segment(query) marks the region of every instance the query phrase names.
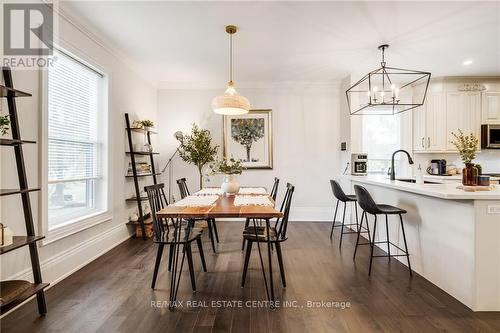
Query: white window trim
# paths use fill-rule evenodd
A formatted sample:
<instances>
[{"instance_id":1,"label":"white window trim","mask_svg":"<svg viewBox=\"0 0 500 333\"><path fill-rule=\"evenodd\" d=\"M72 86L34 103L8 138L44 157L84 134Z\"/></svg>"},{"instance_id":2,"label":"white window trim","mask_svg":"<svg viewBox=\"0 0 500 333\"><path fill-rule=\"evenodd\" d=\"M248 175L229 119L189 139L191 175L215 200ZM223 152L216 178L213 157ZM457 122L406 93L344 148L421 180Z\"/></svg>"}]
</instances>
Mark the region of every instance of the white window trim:
<instances>
[{"instance_id":1,"label":"white window trim","mask_svg":"<svg viewBox=\"0 0 500 333\"><path fill-rule=\"evenodd\" d=\"M41 114L40 129L41 137L39 154L41 163L40 172L41 185L40 206L40 223L39 228L40 234L46 236L41 242L42 247L46 245L102 223L112 220L113 216L112 211L113 201L111 187L112 189L112 180L111 176L112 158L111 131L109 126L110 120L109 89L111 79L110 70L104 67L99 65L87 55L59 39L59 43L54 47L77 59L90 68L102 74L104 82L103 87L102 109L106 115L100 120L100 125L105 131L105 150L103 154L103 163L105 166L102 171L102 176L104 183L107 204L105 210L101 210L89 213L88 215L77 218L50 230L48 226L48 118L48 70L40 70L40 88Z\"/></svg>"}]
</instances>

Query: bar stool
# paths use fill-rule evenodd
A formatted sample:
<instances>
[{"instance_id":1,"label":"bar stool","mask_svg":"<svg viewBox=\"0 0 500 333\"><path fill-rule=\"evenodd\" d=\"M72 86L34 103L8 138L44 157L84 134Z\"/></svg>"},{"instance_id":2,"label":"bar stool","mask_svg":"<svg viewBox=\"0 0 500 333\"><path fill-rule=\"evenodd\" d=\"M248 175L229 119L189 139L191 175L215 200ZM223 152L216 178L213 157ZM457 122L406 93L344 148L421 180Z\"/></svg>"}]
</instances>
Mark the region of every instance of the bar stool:
<instances>
[{"instance_id":1,"label":"bar stool","mask_svg":"<svg viewBox=\"0 0 500 333\"><path fill-rule=\"evenodd\" d=\"M389 262L391 257L403 256L407 256L408 268L411 277L412 273L409 257L409 255L402 216L408 212L406 210L393 206L382 204L376 204L367 190L363 187L355 184L354 187L358 202L363 211L360 226L358 229L358 233L353 258L355 260L358 245L370 245L371 249L369 271L369 275L371 275L372 261L374 257L388 257ZM399 215L401 227L405 248L404 250L390 241L389 238L388 219L388 215ZM360 231L365 219L368 226L368 220L367 213L374 215L375 219L374 222L372 239L367 243L359 243ZM381 241L375 242L375 236L377 224L377 215L381 215L385 215L386 225L386 241ZM373 255L374 244L387 243L387 255ZM405 254L401 254L391 255L390 248L390 244Z\"/></svg>"},{"instance_id":2,"label":"bar stool","mask_svg":"<svg viewBox=\"0 0 500 333\"><path fill-rule=\"evenodd\" d=\"M334 217L333 221L330 236L331 240L333 236L334 228L341 227L341 231L339 248L341 248L343 235L346 234L352 234L356 233L359 228L358 218L357 203L356 205L357 199L355 195L346 195L338 182L334 180L330 180L332 191L334 195L337 200ZM345 224L345 217L347 202L354 202L355 209L356 215L356 223ZM336 219L338 208L340 202L344 202L343 214L342 221L340 225L336 223ZM344 226L356 226L356 231L344 232ZM364 228L368 234L368 237L370 237L369 229Z\"/></svg>"}]
</instances>

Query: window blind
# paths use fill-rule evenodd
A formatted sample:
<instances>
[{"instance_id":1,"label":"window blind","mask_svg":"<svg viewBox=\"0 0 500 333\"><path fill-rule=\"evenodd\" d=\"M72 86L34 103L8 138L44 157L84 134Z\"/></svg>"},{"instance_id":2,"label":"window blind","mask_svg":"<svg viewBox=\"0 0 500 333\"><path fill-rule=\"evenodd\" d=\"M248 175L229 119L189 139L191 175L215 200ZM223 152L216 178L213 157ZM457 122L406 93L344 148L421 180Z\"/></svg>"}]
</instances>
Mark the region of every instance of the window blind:
<instances>
[{"instance_id":1,"label":"window blind","mask_svg":"<svg viewBox=\"0 0 500 333\"><path fill-rule=\"evenodd\" d=\"M55 51L57 59L49 70L48 79L48 183L56 183L95 179L101 176L98 158L99 148L97 123L100 98L99 94L102 75L73 58L59 51Z\"/></svg>"}]
</instances>

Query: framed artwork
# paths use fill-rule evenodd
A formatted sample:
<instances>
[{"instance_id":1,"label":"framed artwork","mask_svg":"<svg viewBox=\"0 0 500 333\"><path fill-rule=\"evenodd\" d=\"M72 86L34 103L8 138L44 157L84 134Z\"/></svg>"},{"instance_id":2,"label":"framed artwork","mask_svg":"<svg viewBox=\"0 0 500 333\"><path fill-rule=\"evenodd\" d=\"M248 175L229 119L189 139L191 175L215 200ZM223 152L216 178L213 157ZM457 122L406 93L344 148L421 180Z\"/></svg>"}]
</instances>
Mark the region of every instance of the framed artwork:
<instances>
[{"instance_id":1,"label":"framed artwork","mask_svg":"<svg viewBox=\"0 0 500 333\"><path fill-rule=\"evenodd\" d=\"M250 169L272 169L273 165L272 120L272 110L250 110L249 114L224 116L224 157L240 160L245 168Z\"/></svg>"}]
</instances>

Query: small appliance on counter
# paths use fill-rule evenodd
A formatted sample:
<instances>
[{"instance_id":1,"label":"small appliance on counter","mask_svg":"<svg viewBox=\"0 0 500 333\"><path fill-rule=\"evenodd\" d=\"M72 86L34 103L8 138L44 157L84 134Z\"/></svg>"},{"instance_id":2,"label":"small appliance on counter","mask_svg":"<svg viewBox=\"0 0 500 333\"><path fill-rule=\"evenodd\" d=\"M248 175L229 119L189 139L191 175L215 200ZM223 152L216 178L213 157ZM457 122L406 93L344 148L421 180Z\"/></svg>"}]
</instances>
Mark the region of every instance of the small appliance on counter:
<instances>
[{"instance_id":1,"label":"small appliance on counter","mask_svg":"<svg viewBox=\"0 0 500 333\"><path fill-rule=\"evenodd\" d=\"M367 154L361 153L355 153L351 154L351 174L357 176L366 176L367 174Z\"/></svg>"},{"instance_id":2,"label":"small appliance on counter","mask_svg":"<svg viewBox=\"0 0 500 333\"><path fill-rule=\"evenodd\" d=\"M446 160L442 159L432 159L430 165L427 169L427 173L431 175L434 175L443 176L447 175L446 170Z\"/></svg>"},{"instance_id":3,"label":"small appliance on counter","mask_svg":"<svg viewBox=\"0 0 500 333\"><path fill-rule=\"evenodd\" d=\"M482 125L481 128L481 148L486 149L500 149L500 125Z\"/></svg>"}]
</instances>

